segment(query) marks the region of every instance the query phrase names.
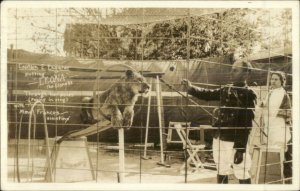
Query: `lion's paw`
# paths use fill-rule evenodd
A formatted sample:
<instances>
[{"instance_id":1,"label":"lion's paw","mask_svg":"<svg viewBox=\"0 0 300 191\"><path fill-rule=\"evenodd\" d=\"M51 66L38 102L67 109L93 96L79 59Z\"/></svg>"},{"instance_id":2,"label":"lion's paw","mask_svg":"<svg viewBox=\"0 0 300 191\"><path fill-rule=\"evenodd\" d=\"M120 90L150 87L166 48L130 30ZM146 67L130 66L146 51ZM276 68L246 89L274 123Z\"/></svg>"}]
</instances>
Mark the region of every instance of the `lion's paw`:
<instances>
[{"instance_id":1,"label":"lion's paw","mask_svg":"<svg viewBox=\"0 0 300 191\"><path fill-rule=\"evenodd\" d=\"M127 129L131 129L130 128L132 125L132 120L127 118L124 118L123 123L123 127Z\"/></svg>"},{"instance_id":2,"label":"lion's paw","mask_svg":"<svg viewBox=\"0 0 300 191\"><path fill-rule=\"evenodd\" d=\"M120 118L114 118L116 119L112 119L112 126L114 129L118 129L123 127L123 120Z\"/></svg>"}]
</instances>

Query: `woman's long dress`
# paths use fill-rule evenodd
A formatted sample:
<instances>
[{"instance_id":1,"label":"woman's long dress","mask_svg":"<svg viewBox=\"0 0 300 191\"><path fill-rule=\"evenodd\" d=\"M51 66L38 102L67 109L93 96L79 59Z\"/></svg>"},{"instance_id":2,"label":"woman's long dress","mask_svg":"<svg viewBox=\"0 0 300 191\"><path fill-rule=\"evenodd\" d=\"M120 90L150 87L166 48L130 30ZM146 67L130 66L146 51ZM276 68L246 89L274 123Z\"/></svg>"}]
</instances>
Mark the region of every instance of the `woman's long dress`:
<instances>
[{"instance_id":1,"label":"woman's long dress","mask_svg":"<svg viewBox=\"0 0 300 191\"><path fill-rule=\"evenodd\" d=\"M265 143L269 145L270 146L283 146L285 149L287 143L291 138L291 133L289 128L286 124L285 122L285 118L281 117L277 115L286 92L283 87L282 87L271 90L264 101L265 105L263 109L264 125L264 131L268 134L268 138L266 138Z\"/></svg>"}]
</instances>

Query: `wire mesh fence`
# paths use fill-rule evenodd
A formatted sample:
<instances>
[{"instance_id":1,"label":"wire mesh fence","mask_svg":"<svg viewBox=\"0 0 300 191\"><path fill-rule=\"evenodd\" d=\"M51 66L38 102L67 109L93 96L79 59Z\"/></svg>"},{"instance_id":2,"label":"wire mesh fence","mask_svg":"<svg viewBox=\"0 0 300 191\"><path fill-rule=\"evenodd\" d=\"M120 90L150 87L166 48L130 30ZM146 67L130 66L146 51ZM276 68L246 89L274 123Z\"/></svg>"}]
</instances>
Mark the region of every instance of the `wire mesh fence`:
<instances>
[{"instance_id":1,"label":"wire mesh fence","mask_svg":"<svg viewBox=\"0 0 300 191\"><path fill-rule=\"evenodd\" d=\"M273 111L281 111L285 117L293 108L271 108L270 102L265 109L258 104L271 97L273 72L282 71L286 79L285 95L293 100L292 51L292 34L291 9L194 9L141 8L103 9L98 8L34 9L17 8L8 10L8 33L7 42L10 46L7 63L8 111L8 176L10 182L59 182L60 173L74 175L72 182L81 176L93 182L105 183L109 182L154 183L162 177L162 182L168 180L168 175L177 176L173 181L177 183L192 183L204 181L216 183L215 177L220 174L221 164L213 156L213 131L234 130L233 138L243 136L238 130L251 129L247 147L252 159L250 174L252 182L266 184L283 183L291 183L291 172L288 176L282 172L291 167L292 159L286 156L291 154L292 140L292 122L286 123L280 119L281 126L277 127L270 121L266 122L266 116ZM188 89L180 83L182 79L188 79L196 86L216 91L223 88L240 88L230 84L232 66L234 62L241 59L249 61L253 66L248 82L249 87L257 96L257 104L252 107L220 105L222 99L209 101L198 99L186 93ZM120 171L119 148L117 130L124 125L103 130L101 124L95 127L95 133L80 144L57 144L56 140L70 132L87 128L94 124L84 121L83 110L93 110L92 115L102 115L114 121L113 111L102 110L103 104L107 108L118 107L125 121L124 109L131 106L133 120L129 130L125 132L125 172ZM213 127L214 109L230 109L233 113L242 110L256 111L252 126L237 126ZM274 149L271 138L272 127L284 129L280 145ZM189 127L169 127L170 122L191 123ZM175 134L179 144L170 143L167 138L171 131ZM138 91L146 84L149 90L148 97L141 96ZM99 96L107 94L108 90L117 92L103 100L95 101ZM62 162L57 159L61 156L72 155L72 161ZM140 75L129 79L127 71L132 69ZM93 97L95 102L84 102L85 97ZM274 98L281 102L283 98L281 94ZM206 180L204 174L209 174L212 179ZM196 156L201 157L198 163L194 161ZM200 142L205 147L196 149ZM150 155L154 159L143 160ZM236 146L234 150L245 149ZM218 153L222 153L222 148L218 148ZM125 180L119 178L125 174ZM86 157L80 157L88 153Z\"/></svg>"}]
</instances>

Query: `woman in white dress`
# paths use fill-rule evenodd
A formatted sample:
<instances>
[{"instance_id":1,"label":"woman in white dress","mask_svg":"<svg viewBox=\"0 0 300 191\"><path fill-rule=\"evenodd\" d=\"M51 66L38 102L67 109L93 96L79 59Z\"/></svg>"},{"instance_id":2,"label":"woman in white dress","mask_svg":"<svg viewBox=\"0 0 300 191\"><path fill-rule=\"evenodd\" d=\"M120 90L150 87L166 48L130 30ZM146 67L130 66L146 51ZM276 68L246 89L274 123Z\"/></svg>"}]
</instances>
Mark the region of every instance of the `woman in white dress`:
<instances>
[{"instance_id":1,"label":"woman in white dress","mask_svg":"<svg viewBox=\"0 0 300 191\"><path fill-rule=\"evenodd\" d=\"M290 99L286 91L283 87L285 86L285 75L281 72L273 72L270 76L270 83L271 89L267 95L265 99L261 105L263 107L263 111L264 125L265 131L268 135L267 144L271 146L281 146L285 148L287 143L291 138L291 134L288 123L289 125L291 122L291 104Z\"/></svg>"},{"instance_id":2,"label":"woman in white dress","mask_svg":"<svg viewBox=\"0 0 300 191\"><path fill-rule=\"evenodd\" d=\"M289 96L284 88L286 80L285 76L283 72L272 72L270 76L270 83L271 89L264 100L261 105L263 107L264 129L268 136L265 141L266 144L271 147L283 147L285 150L285 159L287 162L283 165L285 166L284 171L285 177L291 177L291 164L292 154L291 150L292 148L291 144L291 133L290 129L291 121L291 102Z\"/></svg>"}]
</instances>

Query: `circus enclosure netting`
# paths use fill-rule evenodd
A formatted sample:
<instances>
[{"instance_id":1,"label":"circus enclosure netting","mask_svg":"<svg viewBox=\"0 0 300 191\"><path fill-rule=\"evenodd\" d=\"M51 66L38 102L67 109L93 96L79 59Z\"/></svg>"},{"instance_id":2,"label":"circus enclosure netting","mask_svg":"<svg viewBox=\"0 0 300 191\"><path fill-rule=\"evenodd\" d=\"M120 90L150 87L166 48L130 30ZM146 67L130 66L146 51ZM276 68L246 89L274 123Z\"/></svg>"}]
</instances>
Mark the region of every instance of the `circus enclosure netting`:
<instances>
[{"instance_id":1,"label":"circus enclosure netting","mask_svg":"<svg viewBox=\"0 0 300 191\"><path fill-rule=\"evenodd\" d=\"M222 150L214 148L215 132L221 130L234 137L234 142L241 137L237 126L217 126L215 122L221 119L221 109L230 109L233 115L243 109L254 113L252 124L241 128L250 133L245 145L250 157L250 168L242 168L242 174L249 173L251 184L291 184L293 176L292 169L292 144L293 122L289 115L292 111L293 88L292 90L292 9L259 9L237 8L231 9L195 8L55 8L43 9L18 8L8 10L7 86L8 90L8 163L7 170L8 181L16 183L31 182L84 182L107 183L186 183L209 184L220 183L217 177L224 176L231 185L240 183L232 168L222 176ZM224 96L214 100L200 99L189 94L182 80L187 79L194 86L208 89L212 92L227 87L229 97L236 94L230 90L235 88L230 74L233 64L240 61L252 63L251 73L247 80L247 89L256 95L255 105L246 108L238 104L231 107L223 104ZM281 93L274 97L276 80L280 82ZM274 131L278 133L281 141L274 137ZM218 153L220 157L219 163L214 156ZM273 73L280 71L281 76ZM242 148L236 147L234 152Z\"/></svg>"}]
</instances>

